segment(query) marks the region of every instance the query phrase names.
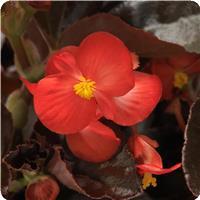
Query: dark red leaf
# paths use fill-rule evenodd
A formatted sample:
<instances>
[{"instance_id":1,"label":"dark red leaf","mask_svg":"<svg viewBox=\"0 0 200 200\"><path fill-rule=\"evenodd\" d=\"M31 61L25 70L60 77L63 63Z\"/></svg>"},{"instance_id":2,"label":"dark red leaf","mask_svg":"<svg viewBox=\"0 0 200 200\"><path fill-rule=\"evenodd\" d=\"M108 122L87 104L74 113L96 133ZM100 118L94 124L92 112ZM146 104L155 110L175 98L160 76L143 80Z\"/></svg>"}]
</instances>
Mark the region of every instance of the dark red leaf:
<instances>
[{"instance_id":1,"label":"dark red leaf","mask_svg":"<svg viewBox=\"0 0 200 200\"><path fill-rule=\"evenodd\" d=\"M35 124L34 127L34 131L32 135L32 139L33 138L39 142L42 146L46 147L54 145L58 144L57 145L61 144L61 140L60 135L53 132L48 129L38 120Z\"/></svg>"},{"instance_id":2,"label":"dark red leaf","mask_svg":"<svg viewBox=\"0 0 200 200\"><path fill-rule=\"evenodd\" d=\"M67 187L80 193L88 197L96 199L103 198L113 199L117 200L130 199L141 193L140 183L136 174L134 166L134 162L131 155L125 146L124 149L115 157L111 160L100 164L94 164L80 161L72 164L63 157L63 151L59 148L55 148L54 156L53 157L48 164L48 171L53 175L63 184Z\"/></svg>"},{"instance_id":3,"label":"dark red leaf","mask_svg":"<svg viewBox=\"0 0 200 200\"><path fill-rule=\"evenodd\" d=\"M1 191L2 195L7 195L8 191L8 187L11 181L11 174L10 170L9 170L7 165L3 162L1 164Z\"/></svg>"},{"instance_id":4,"label":"dark red leaf","mask_svg":"<svg viewBox=\"0 0 200 200\"><path fill-rule=\"evenodd\" d=\"M14 132L13 123L12 119L11 114L4 105L1 105L1 117L2 121L1 137L1 156L5 155L6 152L10 149L13 142Z\"/></svg>"},{"instance_id":5,"label":"dark red leaf","mask_svg":"<svg viewBox=\"0 0 200 200\"><path fill-rule=\"evenodd\" d=\"M123 41L129 49L131 51L136 52L139 56L144 57L166 57L179 54L185 52L184 48L178 45L167 42L162 41L157 38L150 33L145 32L142 30L131 26L127 24L118 17L114 16L110 14L98 14L91 17L87 17L80 20L75 23L64 31L62 35L59 43L61 47L69 45L79 45L82 40L89 34L98 31L103 31L112 33Z\"/></svg>"},{"instance_id":6,"label":"dark red leaf","mask_svg":"<svg viewBox=\"0 0 200 200\"><path fill-rule=\"evenodd\" d=\"M18 78L18 77L13 76L13 74L9 72L10 73L7 73L3 70L1 70L1 80L3 84L2 85L2 96L6 96L10 94L13 91L21 86L21 82Z\"/></svg>"},{"instance_id":7,"label":"dark red leaf","mask_svg":"<svg viewBox=\"0 0 200 200\"><path fill-rule=\"evenodd\" d=\"M3 159L6 164L7 164L8 168L14 171L17 171L22 172L23 170L34 171L40 171L44 168L46 160L48 157L50 153L50 151L49 149L45 149L38 143L34 141L30 141L25 144L19 145L17 146L16 150L10 151Z\"/></svg>"},{"instance_id":8,"label":"dark red leaf","mask_svg":"<svg viewBox=\"0 0 200 200\"><path fill-rule=\"evenodd\" d=\"M83 17L92 15L93 14L98 12L104 8L104 9L109 6L114 5L121 2L111 2L91 1L63 1L65 2L57 1L52 1L51 7L52 8L47 11L49 12L37 12L35 15L36 20L37 20L41 27L47 34L49 38L52 42L57 44L57 38L59 38L63 30L64 29L75 21Z\"/></svg>"},{"instance_id":9,"label":"dark red leaf","mask_svg":"<svg viewBox=\"0 0 200 200\"><path fill-rule=\"evenodd\" d=\"M195 196L199 196L200 194L200 122L200 98L198 98L196 102L192 106L188 120L187 126L185 132L185 144L183 150L183 168L185 175L186 180L189 188Z\"/></svg>"}]
</instances>

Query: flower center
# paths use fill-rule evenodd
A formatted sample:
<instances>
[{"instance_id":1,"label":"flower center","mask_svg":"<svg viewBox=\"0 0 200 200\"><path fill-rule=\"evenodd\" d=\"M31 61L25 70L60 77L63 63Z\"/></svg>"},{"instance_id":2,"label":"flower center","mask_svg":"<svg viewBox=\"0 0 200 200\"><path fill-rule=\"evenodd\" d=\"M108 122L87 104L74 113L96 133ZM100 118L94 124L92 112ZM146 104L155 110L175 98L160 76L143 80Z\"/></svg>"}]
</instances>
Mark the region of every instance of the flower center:
<instances>
[{"instance_id":1,"label":"flower center","mask_svg":"<svg viewBox=\"0 0 200 200\"><path fill-rule=\"evenodd\" d=\"M142 185L143 189L145 189L151 185L154 187L158 186L157 185L156 178L151 176L153 175L150 173L144 173L144 175L142 181Z\"/></svg>"},{"instance_id":2,"label":"flower center","mask_svg":"<svg viewBox=\"0 0 200 200\"><path fill-rule=\"evenodd\" d=\"M174 76L174 86L180 89L184 89L183 88L188 82L188 75L186 73L182 72L176 72Z\"/></svg>"},{"instance_id":3,"label":"flower center","mask_svg":"<svg viewBox=\"0 0 200 200\"><path fill-rule=\"evenodd\" d=\"M80 80L80 82L74 85L73 88L74 91L76 95L78 95L82 98L87 99L85 100L90 100L93 96L94 98L94 93L96 86L95 88L96 83L93 81L89 79L84 78L86 77L81 76L79 80Z\"/></svg>"}]
</instances>

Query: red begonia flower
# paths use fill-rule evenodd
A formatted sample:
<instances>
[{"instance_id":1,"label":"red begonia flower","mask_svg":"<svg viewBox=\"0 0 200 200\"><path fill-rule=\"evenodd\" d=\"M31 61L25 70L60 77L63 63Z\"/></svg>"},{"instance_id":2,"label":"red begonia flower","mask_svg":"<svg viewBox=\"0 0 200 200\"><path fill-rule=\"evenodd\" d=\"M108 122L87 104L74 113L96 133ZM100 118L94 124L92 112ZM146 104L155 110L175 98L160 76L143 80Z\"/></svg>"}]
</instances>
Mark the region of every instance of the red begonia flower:
<instances>
[{"instance_id":1,"label":"red begonia flower","mask_svg":"<svg viewBox=\"0 0 200 200\"><path fill-rule=\"evenodd\" d=\"M162 82L163 86L163 99L170 100L173 96L173 88L184 89L186 85L187 86L189 79L190 76L195 73L199 73L200 71L200 55L193 53L185 53L178 56L167 58L169 59L154 59L151 64L151 67L152 73L159 76Z\"/></svg>"},{"instance_id":2,"label":"red begonia flower","mask_svg":"<svg viewBox=\"0 0 200 200\"><path fill-rule=\"evenodd\" d=\"M71 46L66 47L55 53L49 58L46 69L45 77L36 84L29 83L28 81L23 81L34 97L34 105L36 113L43 124L48 128L56 133L65 134L77 133L82 129L89 125L90 122L97 118L97 114L112 120L121 125L132 125L141 121L149 115L159 100L161 95L161 85L158 79L154 76L136 72L134 74L133 70L138 64L137 56L130 53L122 41L109 33L103 32L96 32L86 37L81 43L79 47Z\"/></svg>"},{"instance_id":3,"label":"red begonia flower","mask_svg":"<svg viewBox=\"0 0 200 200\"><path fill-rule=\"evenodd\" d=\"M129 139L129 147L137 163L137 168L139 173L144 176L143 181L143 188L145 189L151 184L156 187L156 180L151 174L159 175L169 173L179 168L180 168L181 164L179 163L169 168L163 168L162 159L159 154L155 149L158 145L157 142L151 139L146 136L134 134Z\"/></svg>"},{"instance_id":4,"label":"red begonia flower","mask_svg":"<svg viewBox=\"0 0 200 200\"><path fill-rule=\"evenodd\" d=\"M68 145L68 146L74 155L86 161L98 163L96 162L102 162L107 160L111 158L116 152L120 144L120 140L116 137L114 132L108 127L97 121L94 121L88 126L76 134L67 135L66 138Z\"/></svg>"}]
</instances>

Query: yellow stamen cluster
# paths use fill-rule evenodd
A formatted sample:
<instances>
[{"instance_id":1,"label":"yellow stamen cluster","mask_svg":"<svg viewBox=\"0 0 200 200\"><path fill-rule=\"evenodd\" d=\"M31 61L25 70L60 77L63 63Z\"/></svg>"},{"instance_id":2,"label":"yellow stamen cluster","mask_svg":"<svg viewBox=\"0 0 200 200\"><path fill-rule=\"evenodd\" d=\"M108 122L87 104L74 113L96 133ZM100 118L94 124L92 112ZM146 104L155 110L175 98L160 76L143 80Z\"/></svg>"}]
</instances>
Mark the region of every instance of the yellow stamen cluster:
<instances>
[{"instance_id":1,"label":"yellow stamen cluster","mask_svg":"<svg viewBox=\"0 0 200 200\"><path fill-rule=\"evenodd\" d=\"M174 76L174 86L180 89L184 89L183 88L188 82L188 75L186 73L182 72L176 72Z\"/></svg>"},{"instance_id":2,"label":"yellow stamen cluster","mask_svg":"<svg viewBox=\"0 0 200 200\"><path fill-rule=\"evenodd\" d=\"M156 178L151 176L153 175L150 173L144 173L144 175L142 181L142 185L143 189L145 189L151 185L154 187L158 186L157 185Z\"/></svg>"},{"instance_id":3,"label":"yellow stamen cluster","mask_svg":"<svg viewBox=\"0 0 200 200\"><path fill-rule=\"evenodd\" d=\"M95 88L96 83L93 81L89 79L84 78L86 77L81 76L79 80L80 80L80 82L74 85L73 88L73 89L75 93L76 94L83 98L87 100L90 100L93 96L94 98L94 93L96 86Z\"/></svg>"}]
</instances>

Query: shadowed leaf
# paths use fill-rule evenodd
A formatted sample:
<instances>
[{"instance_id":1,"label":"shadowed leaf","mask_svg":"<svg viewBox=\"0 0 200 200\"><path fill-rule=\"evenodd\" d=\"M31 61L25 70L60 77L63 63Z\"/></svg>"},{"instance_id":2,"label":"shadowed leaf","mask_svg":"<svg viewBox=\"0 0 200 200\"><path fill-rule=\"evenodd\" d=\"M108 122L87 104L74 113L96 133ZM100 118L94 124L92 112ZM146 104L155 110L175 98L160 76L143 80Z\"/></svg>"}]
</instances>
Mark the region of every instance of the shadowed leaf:
<instances>
[{"instance_id":1,"label":"shadowed leaf","mask_svg":"<svg viewBox=\"0 0 200 200\"><path fill-rule=\"evenodd\" d=\"M35 15L36 20L37 20L41 27L47 35L47 37L52 43L57 43L57 40L60 36L63 30L71 24L83 17L92 15L102 10L107 8L111 3L110 2L106 2L108 4L104 5L105 2L98 1L67 1L61 2L57 1L53 1L51 5L51 9L47 12L37 12ZM112 5L116 5L115 1ZM54 44L55 46L56 48L56 44ZM56 41L53 40L56 39Z\"/></svg>"},{"instance_id":2,"label":"shadowed leaf","mask_svg":"<svg viewBox=\"0 0 200 200\"><path fill-rule=\"evenodd\" d=\"M9 170L7 165L6 164L2 162L1 165L1 191L2 195L6 195L8 191L8 187L11 181L11 174L10 170Z\"/></svg>"},{"instance_id":3,"label":"shadowed leaf","mask_svg":"<svg viewBox=\"0 0 200 200\"><path fill-rule=\"evenodd\" d=\"M10 93L21 86L21 81L17 78L19 77L14 76L11 72L7 73L5 70L1 70L1 81L3 84L1 85L2 97L5 96L9 95Z\"/></svg>"},{"instance_id":4,"label":"shadowed leaf","mask_svg":"<svg viewBox=\"0 0 200 200\"><path fill-rule=\"evenodd\" d=\"M55 148L54 156L53 157L48 164L48 171L52 174L63 184L69 188L78 192L86 196L94 199L105 198L119 200L127 199L131 199L136 196L141 192L140 184L134 167L134 162L131 155L125 146L122 151L111 160L100 164L94 164L80 161L76 163L72 163L68 161L64 158L63 153L60 148ZM76 172L74 175L74 170Z\"/></svg>"},{"instance_id":5,"label":"shadowed leaf","mask_svg":"<svg viewBox=\"0 0 200 200\"><path fill-rule=\"evenodd\" d=\"M104 31L109 32L113 34L122 40L129 49L131 51L136 52L139 56L144 57L166 57L178 54L185 52L184 48L175 44L170 43L162 41L157 38L150 33L144 32L143 30L135 28L127 24L118 17L108 14L98 14L91 17L87 17L80 20L65 30L61 36L60 43L60 47L71 45L79 45L82 40L89 34L98 31Z\"/></svg>"},{"instance_id":6,"label":"shadowed leaf","mask_svg":"<svg viewBox=\"0 0 200 200\"><path fill-rule=\"evenodd\" d=\"M32 138L38 141L41 145L45 147L49 147L53 145L60 145L62 141L61 142L61 137L60 135L53 132L48 129L38 120L35 124L34 127L34 131L32 135Z\"/></svg>"},{"instance_id":7,"label":"shadowed leaf","mask_svg":"<svg viewBox=\"0 0 200 200\"><path fill-rule=\"evenodd\" d=\"M191 109L187 125L185 132L185 144L183 150L183 167L185 174L186 180L189 188L195 196L199 196L200 194L200 122L200 98L198 98L196 102L193 105Z\"/></svg>"},{"instance_id":8,"label":"shadowed leaf","mask_svg":"<svg viewBox=\"0 0 200 200\"><path fill-rule=\"evenodd\" d=\"M35 180L41 176L45 171L46 165L48 160L52 155L52 150L49 148L45 148L37 142L33 140L30 141L24 144L18 145L15 150L11 151L10 151L6 154L2 160L3 164L3 169L2 174L3 172L2 181L3 179L2 189L3 193L7 199L13 200L18 199L22 199L14 196L21 193L26 185L30 182Z\"/></svg>"},{"instance_id":9,"label":"shadowed leaf","mask_svg":"<svg viewBox=\"0 0 200 200\"><path fill-rule=\"evenodd\" d=\"M1 120L2 118L1 125L1 154L2 156L10 149L13 142L14 132L13 123L12 119L11 114L4 105L1 105Z\"/></svg>"},{"instance_id":10,"label":"shadowed leaf","mask_svg":"<svg viewBox=\"0 0 200 200\"><path fill-rule=\"evenodd\" d=\"M25 144L19 145L17 146L16 150L10 151L3 159L4 161L7 165L9 169L16 171L22 172L23 170L34 171L40 171L44 168L46 160L50 152L49 153L49 149L44 149L41 145L34 141L30 141Z\"/></svg>"}]
</instances>

